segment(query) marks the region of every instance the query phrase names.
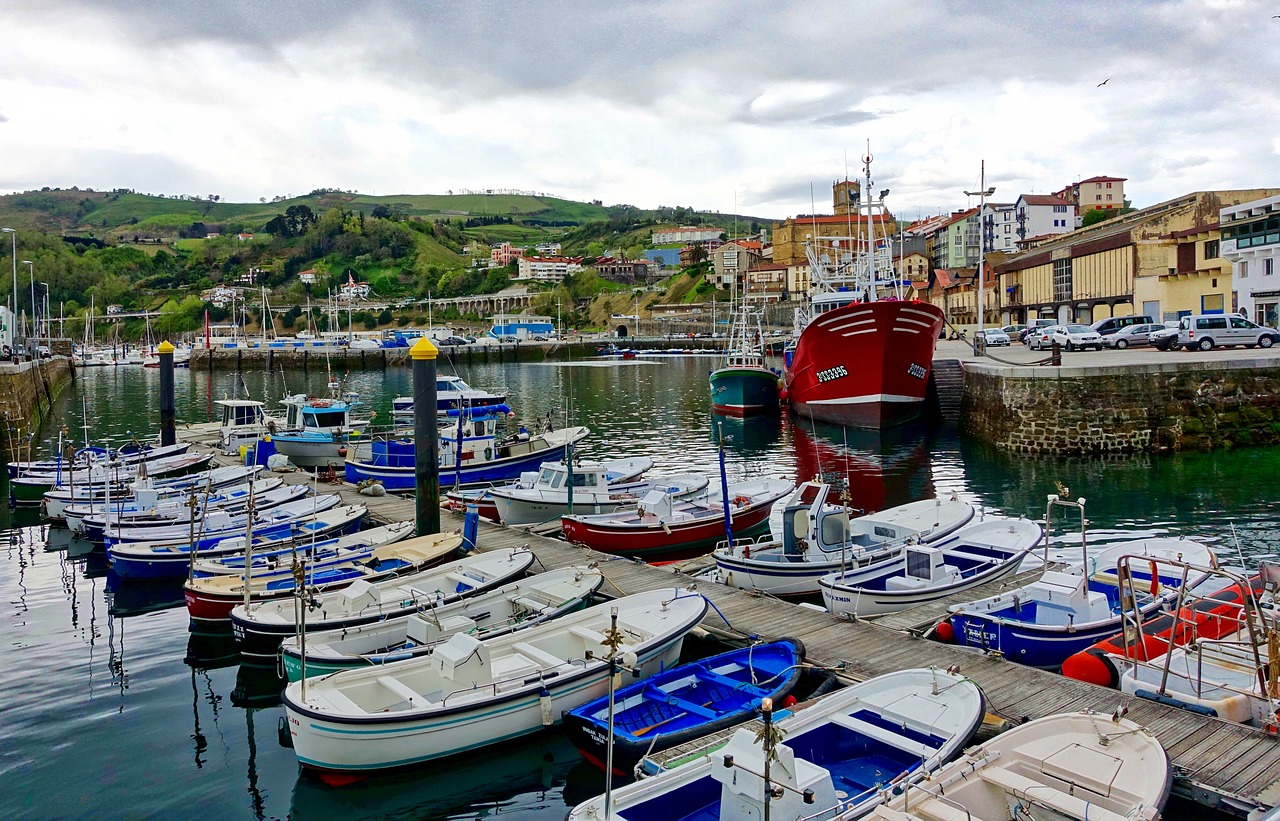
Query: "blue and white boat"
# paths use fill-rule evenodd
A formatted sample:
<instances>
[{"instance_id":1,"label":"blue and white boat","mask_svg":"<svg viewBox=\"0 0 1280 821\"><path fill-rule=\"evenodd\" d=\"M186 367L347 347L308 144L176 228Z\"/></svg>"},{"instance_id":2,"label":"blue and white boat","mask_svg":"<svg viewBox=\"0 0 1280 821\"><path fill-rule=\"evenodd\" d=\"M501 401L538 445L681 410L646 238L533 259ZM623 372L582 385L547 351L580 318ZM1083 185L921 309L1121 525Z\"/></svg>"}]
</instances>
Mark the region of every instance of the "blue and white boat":
<instances>
[{"instance_id":1,"label":"blue and white boat","mask_svg":"<svg viewBox=\"0 0 1280 821\"><path fill-rule=\"evenodd\" d=\"M999 653L1010 660L1040 668L1057 669L1067 657L1119 632L1124 615L1142 622L1176 598L1184 583L1191 589L1204 581L1208 574L1192 574L1186 577L1152 561L1145 573L1140 562L1133 562L1135 598L1132 603L1124 602L1128 587L1122 583L1116 567L1121 556L1149 557L1154 560L1183 561L1207 568L1217 561L1208 547L1197 542L1171 538L1148 538L1112 544L1092 556L1082 547L1082 566L1061 570L1046 570L1040 578L1029 585L970 603L950 606L949 629L939 630L939 638L953 638L956 643Z\"/></svg>"},{"instance_id":2,"label":"blue and white boat","mask_svg":"<svg viewBox=\"0 0 1280 821\"><path fill-rule=\"evenodd\" d=\"M218 493L169 497L152 503L146 492L139 498L104 501L97 504L67 506L64 511L68 527L75 535L90 541L102 541L104 528L109 525L137 525L142 526L169 525L196 520L198 524L205 514L220 510L230 513L242 513L246 508L252 491L255 509L264 510L301 498L311 492L306 485L284 485L283 479L272 477L228 488Z\"/></svg>"},{"instance_id":3,"label":"blue and white boat","mask_svg":"<svg viewBox=\"0 0 1280 821\"><path fill-rule=\"evenodd\" d=\"M523 472L537 469L543 462L564 460L569 447L585 438L590 432L586 426L575 426L533 434L524 432L499 438L496 432L497 423L504 416L464 415L458 427L441 428L439 444L439 483L441 487L499 483L518 478ZM370 479L378 479L387 491L410 491L416 487L416 459L414 442L410 439L392 436L373 440L368 458L359 460L347 459L345 463L345 481L354 484Z\"/></svg>"},{"instance_id":4,"label":"blue and white boat","mask_svg":"<svg viewBox=\"0 0 1280 821\"><path fill-rule=\"evenodd\" d=\"M859 818L889 798L897 788L916 782L935 768L959 755L981 724L985 710L984 696L974 681L935 669L912 669L884 675L831 694L792 715L777 711L773 728L782 739L773 745L768 766L759 725L738 730L723 747L711 748L703 757L613 790L608 808L602 795L576 806L569 814L570 821L732 821L765 817L765 767L772 793L768 810L771 818L813 821Z\"/></svg>"},{"instance_id":5,"label":"blue and white boat","mask_svg":"<svg viewBox=\"0 0 1280 821\"><path fill-rule=\"evenodd\" d=\"M133 579L176 579L188 576L192 557L193 544L185 540L181 542L142 542L110 545L106 550L112 569L119 577ZM330 509L283 524L254 531L252 538L254 550L267 551L296 544L303 545L312 541L358 529L368 509L359 505L350 505ZM196 558L210 558L245 552L245 530L243 526L233 535L225 534L201 538L198 533L194 545Z\"/></svg>"},{"instance_id":6,"label":"blue and white boat","mask_svg":"<svg viewBox=\"0 0 1280 821\"><path fill-rule=\"evenodd\" d=\"M450 410L461 408L481 408L502 405L506 402L507 395L506 391L495 391L471 387L462 378L455 375L439 375L436 382L437 402L437 415L444 416ZM393 399L392 408L393 419L398 424L411 424L413 419L413 396L400 396Z\"/></svg>"},{"instance_id":7,"label":"blue and white boat","mask_svg":"<svg viewBox=\"0 0 1280 821\"><path fill-rule=\"evenodd\" d=\"M744 293L743 305L735 307L735 314L731 325L724 365L708 374L713 412L737 416L751 416L778 413L782 381L781 372L772 370L767 366L759 312L751 311L746 305Z\"/></svg>"},{"instance_id":8,"label":"blue and white boat","mask_svg":"<svg viewBox=\"0 0 1280 821\"><path fill-rule=\"evenodd\" d=\"M336 466L342 463L350 446L368 439L367 429L369 420L354 419L353 413L362 403L357 400L316 398L297 395L281 400L287 411L285 429L269 435L276 451L286 456L296 466L307 469Z\"/></svg>"},{"instance_id":9,"label":"blue and white boat","mask_svg":"<svg viewBox=\"0 0 1280 821\"><path fill-rule=\"evenodd\" d=\"M207 540L214 540L243 533L250 522L247 510L236 513L216 509L208 512L196 522L156 523L149 524L117 522L103 529L103 539L107 546L132 542L180 542L189 540L193 531ZM266 531L275 526L285 525L336 506L341 500L340 494L332 493L298 499L263 510L255 510L252 515L254 529Z\"/></svg>"},{"instance_id":10,"label":"blue and white boat","mask_svg":"<svg viewBox=\"0 0 1280 821\"><path fill-rule=\"evenodd\" d=\"M788 499L775 505L770 524L779 526L780 539L762 542L740 540L713 553L721 583L743 589L765 592L777 596L805 596L819 593L819 579L831 573L864 568L897 558L908 544L933 543L966 525L976 514L972 505L954 497L925 499L850 519L848 510L829 501L831 486L823 482L809 481L797 488Z\"/></svg>"},{"instance_id":11,"label":"blue and white boat","mask_svg":"<svg viewBox=\"0 0 1280 821\"><path fill-rule=\"evenodd\" d=\"M869 617L891 613L942 599L1012 575L1043 539L1043 528L1039 523L1023 519L996 519L968 526L937 542L909 545L891 559L841 571L822 577L819 581L825 607L835 615Z\"/></svg>"},{"instance_id":12,"label":"blue and white boat","mask_svg":"<svg viewBox=\"0 0 1280 821\"><path fill-rule=\"evenodd\" d=\"M154 497L157 502L176 497L186 497L193 493L212 492L247 481L263 470L263 466L244 466L237 465L206 470L199 473L176 477L136 479L128 483L104 484L61 488L47 492L42 501L44 516L54 520L65 520L65 507L74 504L104 504L109 491L113 503L120 499L137 500L139 492L148 498Z\"/></svg>"},{"instance_id":13,"label":"blue and white boat","mask_svg":"<svg viewBox=\"0 0 1280 821\"><path fill-rule=\"evenodd\" d=\"M780 702L799 682L806 650L798 639L782 639L773 642L756 644L669 669L616 691L613 698L612 770L616 775L629 776L642 757L728 728L753 717L765 697ZM609 740L609 700L607 695L568 712L563 719L567 734L586 759L602 769L607 767Z\"/></svg>"}]
</instances>

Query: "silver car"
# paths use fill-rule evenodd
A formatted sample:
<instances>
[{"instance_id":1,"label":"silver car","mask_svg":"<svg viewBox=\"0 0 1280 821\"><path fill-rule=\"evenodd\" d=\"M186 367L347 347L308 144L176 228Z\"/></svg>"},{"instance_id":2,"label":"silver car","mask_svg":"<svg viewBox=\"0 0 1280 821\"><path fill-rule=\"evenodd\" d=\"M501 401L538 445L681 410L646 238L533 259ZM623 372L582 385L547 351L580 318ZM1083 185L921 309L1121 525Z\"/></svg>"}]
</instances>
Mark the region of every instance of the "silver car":
<instances>
[{"instance_id":1,"label":"silver car","mask_svg":"<svg viewBox=\"0 0 1280 821\"><path fill-rule=\"evenodd\" d=\"M1102 345L1102 336L1090 326L1079 324L1057 325L1050 337L1051 343L1055 343L1063 347L1068 351L1080 350L1090 348L1101 351Z\"/></svg>"},{"instance_id":2,"label":"silver car","mask_svg":"<svg viewBox=\"0 0 1280 821\"><path fill-rule=\"evenodd\" d=\"M1145 346L1151 344L1150 334L1162 328L1161 324L1137 324L1124 327L1111 334L1102 337L1102 342L1105 347L1123 350L1129 347Z\"/></svg>"},{"instance_id":3,"label":"silver car","mask_svg":"<svg viewBox=\"0 0 1280 821\"><path fill-rule=\"evenodd\" d=\"M1228 346L1243 345L1250 348L1257 346L1268 348L1280 340L1280 333L1274 329L1260 326L1245 318L1237 315L1193 315L1180 318L1180 329L1177 344L1188 350L1198 349L1206 351L1218 346Z\"/></svg>"},{"instance_id":4,"label":"silver car","mask_svg":"<svg viewBox=\"0 0 1280 821\"><path fill-rule=\"evenodd\" d=\"M1028 330L1025 343L1028 348L1034 350L1043 350L1051 347L1052 343L1051 337L1056 329L1061 326L1055 325L1049 325L1041 327L1034 327Z\"/></svg>"}]
</instances>

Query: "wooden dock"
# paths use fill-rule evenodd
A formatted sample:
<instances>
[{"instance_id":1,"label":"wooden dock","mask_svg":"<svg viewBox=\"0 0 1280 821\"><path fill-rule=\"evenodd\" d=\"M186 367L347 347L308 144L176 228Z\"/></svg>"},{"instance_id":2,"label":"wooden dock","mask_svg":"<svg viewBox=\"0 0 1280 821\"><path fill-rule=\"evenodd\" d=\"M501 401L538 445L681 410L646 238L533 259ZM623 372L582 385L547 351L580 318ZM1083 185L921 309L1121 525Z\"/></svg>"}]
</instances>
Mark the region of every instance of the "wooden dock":
<instances>
[{"instance_id":1,"label":"wooden dock","mask_svg":"<svg viewBox=\"0 0 1280 821\"><path fill-rule=\"evenodd\" d=\"M921 631L942 616L944 606L923 607L871 621L848 620L772 598L702 581L696 587L712 603L704 628L735 637L771 639L788 636L803 640L810 662L823 666L843 665L845 674L859 680L903 669L930 665L945 668L955 665L982 687L990 711L1015 722L1063 712L1089 709L1109 713L1124 704L1131 719L1147 727L1167 750L1175 771L1175 794L1216 810L1243 817L1251 809L1280 803L1280 740L1262 731L1123 695L1115 691L1013 663L1001 657L921 638ZM671 586L695 584L694 579L669 569L602 554L560 541L480 520L478 549L489 550L526 546L534 551L540 566L547 569L598 561L606 580L602 592L613 597ZM366 504L371 519L381 524L415 519L414 500L395 496L367 497L357 494L352 485L319 483L320 492L342 492L345 503ZM461 530L463 517L442 509L442 530ZM309 473L284 474L289 481L312 482Z\"/></svg>"}]
</instances>

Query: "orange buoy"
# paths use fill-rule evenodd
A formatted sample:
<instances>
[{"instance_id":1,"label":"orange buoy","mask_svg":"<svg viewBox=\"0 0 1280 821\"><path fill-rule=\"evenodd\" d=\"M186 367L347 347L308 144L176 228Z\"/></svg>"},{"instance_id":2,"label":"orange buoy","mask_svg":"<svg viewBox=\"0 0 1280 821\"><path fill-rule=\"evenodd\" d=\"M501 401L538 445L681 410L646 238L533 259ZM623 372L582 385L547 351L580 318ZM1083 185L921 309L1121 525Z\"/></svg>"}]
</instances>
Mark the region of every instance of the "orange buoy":
<instances>
[{"instance_id":1,"label":"orange buoy","mask_svg":"<svg viewBox=\"0 0 1280 821\"><path fill-rule=\"evenodd\" d=\"M934 636L940 641L949 643L955 641L955 632L953 627L949 621L943 621L936 626L934 630Z\"/></svg>"}]
</instances>

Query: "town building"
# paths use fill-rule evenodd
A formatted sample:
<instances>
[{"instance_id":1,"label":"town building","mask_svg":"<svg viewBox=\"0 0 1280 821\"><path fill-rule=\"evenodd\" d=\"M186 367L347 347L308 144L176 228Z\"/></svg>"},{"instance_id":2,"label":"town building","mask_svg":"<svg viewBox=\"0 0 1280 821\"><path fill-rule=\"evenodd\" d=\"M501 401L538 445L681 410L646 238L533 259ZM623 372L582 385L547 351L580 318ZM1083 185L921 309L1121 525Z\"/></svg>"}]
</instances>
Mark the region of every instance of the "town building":
<instances>
[{"instance_id":1,"label":"town building","mask_svg":"<svg viewBox=\"0 0 1280 821\"><path fill-rule=\"evenodd\" d=\"M785 300L788 295L788 266L778 263L763 261L751 267L746 273L745 280L746 289L745 298L753 302L775 302Z\"/></svg>"},{"instance_id":2,"label":"town building","mask_svg":"<svg viewBox=\"0 0 1280 821\"><path fill-rule=\"evenodd\" d=\"M562 248L561 243L552 241L540 243L534 246L535 251L537 256L542 256L547 257L560 255Z\"/></svg>"},{"instance_id":3,"label":"town building","mask_svg":"<svg viewBox=\"0 0 1280 821\"><path fill-rule=\"evenodd\" d=\"M511 261L519 259L526 249L522 247L512 246L509 242L504 242L490 249L490 267L501 267L510 264Z\"/></svg>"},{"instance_id":4,"label":"town building","mask_svg":"<svg viewBox=\"0 0 1280 821\"><path fill-rule=\"evenodd\" d=\"M993 250L1015 251L1019 243L1025 243L1073 231L1078 225L1075 206L1070 202L1057 195L1025 194L1019 197L1014 207L1014 246L993 248Z\"/></svg>"},{"instance_id":5,"label":"town building","mask_svg":"<svg viewBox=\"0 0 1280 821\"><path fill-rule=\"evenodd\" d=\"M1221 235L1220 256L1231 263L1233 287L1238 296L1238 309L1259 324L1280 329L1280 248L1280 196L1270 196L1222 208L1219 213Z\"/></svg>"},{"instance_id":6,"label":"town building","mask_svg":"<svg viewBox=\"0 0 1280 821\"><path fill-rule=\"evenodd\" d=\"M1232 261L1221 257L1219 216L1224 208L1280 195L1280 188L1195 192L1050 239L1029 250L988 266L998 277L985 305L995 306L1003 322L1025 322L1037 318L1053 318L1058 321L1089 323L1105 317L1144 314L1161 321L1195 313L1214 313L1236 310L1240 300L1232 276Z\"/></svg>"},{"instance_id":7,"label":"town building","mask_svg":"<svg viewBox=\"0 0 1280 821\"><path fill-rule=\"evenodd\" d=\"M1015 250L1018 237L1016 229L1017 221L1015 216L1016 203L995 203L989 202L982 205L981 221L983 236L983 247L990 251L1011 252Z\"/></svg>"},{"instance_id":8,"label":"town building","mask_svg":"<svg viewBox=\"0 0 1280 821\"><path fill-rule=\"evenodd\" d=\"M807 243L824 239L839 240L843 243L868 236L868 226L877 239L897 232L897 223L886 210L868 217L865 211L859 211L860 185L857 180L839 180L833 183L833 215L799 215L775 224L773 230L773 262L791 266L807 264L806 249Z\"/></svg>"},{"instance_id":9,"label":"town building","mask_svg":"<svg viewBox=\"0 0 1280 821\"><path fill-rule=\"evenodd\" d=\"M1090 210L1107 210L1120 209L1125 206L1124 185L1127 179L1107 176L1095 176L1066 186L1052 195L1074 206L1076 218L1081 218Z\"/></svg>"},{"instance_id":10,"label":"town building","mask_svg":"<svg viewBox=\"0 0 1280 821\"><path fill-rule=\"evenodd\" d=\"M568 275L582 271L582 257L530 257L520 256L518 260L518 268L513 280L520 281L526 281L560 283Z\"/></svg>"},{"instance_id":11,"label":"town building","mask_svg":"<svg viewBox=\"0 0 1280 821\"><path fill-rule=\"evenodd\" d=\"M717 239L724 233L723 229L713 226L680 226L666 230L652 232L651 242L655 245L696 242Z\"/></svg>"},{"instance_id":12,"label":"town building","mask_svg":"<svg viewBox=\"0 0 1280 821\"><path fill-rule=\"evenodd\" d=\"M759 241L747 240L732 240L715 249L711 256L713 264L713 272L710 279L716 287L740 293L746 281L746 274L753 267L763 262L763 247Z\"/></svg>"},{"instance_id":13,"label":"town building","mask_svg":"<svg viewBox=\"0 0 1280 821\"><path fill-rule=\"evenodd\" d=\"M626 260L613 257L602 257L597 259L595 266L598 274L605 279L618 282L645 284L657 278L658 264L650 259Z\"/></svg>"}]
</instances>

